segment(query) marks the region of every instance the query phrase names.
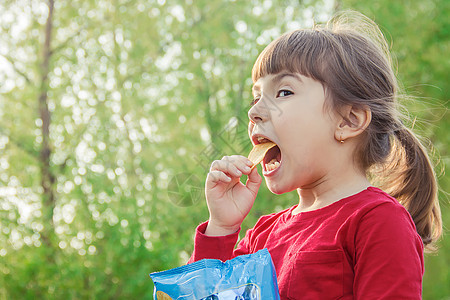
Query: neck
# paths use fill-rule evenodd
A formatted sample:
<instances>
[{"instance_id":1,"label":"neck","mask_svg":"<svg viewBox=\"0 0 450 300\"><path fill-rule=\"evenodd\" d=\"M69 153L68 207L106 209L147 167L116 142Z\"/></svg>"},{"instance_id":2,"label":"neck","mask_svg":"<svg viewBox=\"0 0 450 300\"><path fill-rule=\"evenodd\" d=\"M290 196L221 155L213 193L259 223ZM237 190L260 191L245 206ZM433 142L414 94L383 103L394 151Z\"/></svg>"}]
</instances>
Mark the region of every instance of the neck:
<instances>
[{"instance_id":1,"label":"neck","mask_svg":"<svg viewBox=\"0 0 450 300\"><path fill-rule=\"evenodd\" d=\"M318 209L327 206L344 198L360 192L366 189L370 184L365 175L358 172L347 172L347 174L331 174L330 176L322 178L309 186L302 187L297 189L299 196L299 204L292 214L294 214Z\"/></svg>"}]
</instances>

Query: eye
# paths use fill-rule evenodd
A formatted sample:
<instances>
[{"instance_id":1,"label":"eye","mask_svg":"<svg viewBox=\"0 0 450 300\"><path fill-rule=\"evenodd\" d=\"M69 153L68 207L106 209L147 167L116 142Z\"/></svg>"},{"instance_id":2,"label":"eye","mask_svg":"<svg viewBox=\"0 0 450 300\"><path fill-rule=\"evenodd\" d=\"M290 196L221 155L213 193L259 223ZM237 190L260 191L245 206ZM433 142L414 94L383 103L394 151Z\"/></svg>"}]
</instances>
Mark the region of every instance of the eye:
<instances>
[{"instance_id":1,"label":"eye","mask_svg":"<svg viewBox=\"0 0 450 300\"><path fill-rule=\"evenodd\" d=\"M253 106L258 102L260 98L258 97L253 98L250 102L250 106Z\"/></svg>"},{"instance_id":2,"label":"eye","mask_svg":"<svg viewBox=\"0 0 450 300\"><path fill-rule=\"evenodd\" d=\"M279 92L278 90L277 97L283 97L288 96L293 94L293 92L288 90L280 90Z\"/></svg>"}]
</instances>

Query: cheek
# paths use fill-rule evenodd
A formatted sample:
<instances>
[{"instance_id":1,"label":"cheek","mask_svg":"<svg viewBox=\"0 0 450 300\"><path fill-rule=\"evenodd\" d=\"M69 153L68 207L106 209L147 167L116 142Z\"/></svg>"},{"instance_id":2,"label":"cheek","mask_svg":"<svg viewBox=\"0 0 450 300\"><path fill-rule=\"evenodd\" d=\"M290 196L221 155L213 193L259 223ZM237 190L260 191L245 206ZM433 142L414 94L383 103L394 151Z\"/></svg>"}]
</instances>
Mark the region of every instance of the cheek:
<instances>
[{"instance_id":1,"label":"cheek","mask_svg":"<svg viewBox=\"0 0 450 300\"><path fill-rule=\"evenodd\" d=\"M276 122L277 126L275 127L277 132L276 133L280 140L280 142L287 146L290 144L292 145L297 140L299 136L303 135L303 131L306 129L308 121L306 123L304 118L302 118L297 112L290 110L292 111L286 111L279 115L274 121Z\"/></svg>"},{"instance_id":2,"label":"cheek","mask_svg":"<svg viewBox=\"0 0 450 300\"><path fill-rule=\"evenodd\" d=\"M254 123L251 121L249 121L248 128L248 135L251 140L251 135L254 127Z\"/></svg>"}]
</instances>

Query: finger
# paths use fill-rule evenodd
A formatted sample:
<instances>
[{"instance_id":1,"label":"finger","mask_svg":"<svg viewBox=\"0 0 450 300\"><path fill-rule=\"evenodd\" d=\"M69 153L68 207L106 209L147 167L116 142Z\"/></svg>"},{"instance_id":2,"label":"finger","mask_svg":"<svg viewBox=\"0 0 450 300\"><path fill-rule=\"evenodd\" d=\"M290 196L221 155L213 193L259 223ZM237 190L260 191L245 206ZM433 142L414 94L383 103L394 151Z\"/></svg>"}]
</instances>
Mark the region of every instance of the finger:
<instances>
[{"instance_id":1,"label":"finger","mask_svg":"<svg viewBox=\"0 0 450 300\"><path fill-rule=\"evenodd\" d=\"M253 164L253 162L251 160L244 156L240 155L233 155L232 158L236 159L238 163L239 163L243 165L250 166L250 168Z\"/></svg>"},{"instance_id":2,"label":"finger","mask_svg":"<svg viewBox=\"0 0 450 300\"><path fill-rule=\"evenodd\" d=\"M213 162L211 166L210 171L221 171L235 177L239 177L242 176L242 171L240 171L236 164L238 164L238 160L236 159L232 159L231 157L227 156L223 158L221 159L223 160L217 160Z\"/></svg>"},{"instance_id":3,"label":"finger","mask_svg":"<svg viewBox=\"0 0 450 300\"><path fill-rule=\"evenodd\" d=\"M253 162L246 157L241 155L234 155L230 157L230 160L232 160L235 167L239 169L242 173L248 175L251 171L251 167L253 166Z\"/></svg>"},{"instance_id":4,"label":"finger","mask_svg":"<svg viewBox=\"0 0 450 300\"><path fill-rule=\"evenodd\" d=\"M257 168L254 168L249 175L247 180L246 183L246 187L255 195L256 195L262 182L262 178L259 173L258 174Z\"/></svg>"},{"instance_id":5,"label":"finger","mask_svg":"<svg viewBox=\"0 0 450 300\"><path fill-rule=\"evenodd\" d=\"M207 178L207 182L209 182L213 184L216 184L220 182L229 183L231 180L232 179L223 172L219 171L212 171L208 173Z\"/></svg>"}]
</instances>

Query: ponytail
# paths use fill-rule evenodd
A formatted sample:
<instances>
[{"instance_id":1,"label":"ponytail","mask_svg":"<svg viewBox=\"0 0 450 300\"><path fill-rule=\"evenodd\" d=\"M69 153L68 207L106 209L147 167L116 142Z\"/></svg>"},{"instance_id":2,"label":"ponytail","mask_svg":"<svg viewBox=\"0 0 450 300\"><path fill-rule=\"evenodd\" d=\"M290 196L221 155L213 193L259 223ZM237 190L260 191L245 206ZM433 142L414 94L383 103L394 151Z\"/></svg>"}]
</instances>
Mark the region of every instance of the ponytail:
<instances>
[{"instance_id":1,"label":"ponytail","mask_svg":"<svg viewBox=\"0 0 450 300\"><path fill-rule=\"evenodd\" d=\"M432 164L424 147L415 135L407 128L402 123L394 133L394 137L391 141L392 145L391 155L388 158L382 173L382 188L387 192L398 200L409 212L415 224L417 231L421 237L425 246L429 250L435 250L433 244L440 236L442 232L442 223L440 209L437 194L438 190L436 177L433 168Z\"/></svg>"}]
</instances>

